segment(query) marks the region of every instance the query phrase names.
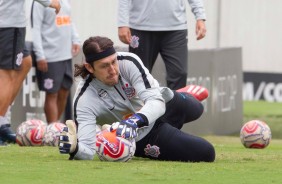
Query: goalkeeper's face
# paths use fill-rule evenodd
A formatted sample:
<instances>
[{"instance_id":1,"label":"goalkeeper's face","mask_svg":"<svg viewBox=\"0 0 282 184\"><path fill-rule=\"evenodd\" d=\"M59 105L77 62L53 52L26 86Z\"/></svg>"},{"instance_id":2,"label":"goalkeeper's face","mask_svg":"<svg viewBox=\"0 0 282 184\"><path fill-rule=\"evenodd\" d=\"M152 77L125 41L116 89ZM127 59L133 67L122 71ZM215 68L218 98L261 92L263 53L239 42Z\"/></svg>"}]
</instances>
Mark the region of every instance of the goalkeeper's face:
<instances>
[{"instance_id":1,"label":"goalkeeper's face","mask_svg":"<svg viewBox=\"0 0 282 184\"><path fill-rule=\"evenodd\" d=\"M93 74L96 78L102 82L107 85L112 86L116 85L118 82L119 75L119 71L117 57L116 53L114 54L109 56L105 58L98 60L93 63Z\"/></svg>"}]
</instances>

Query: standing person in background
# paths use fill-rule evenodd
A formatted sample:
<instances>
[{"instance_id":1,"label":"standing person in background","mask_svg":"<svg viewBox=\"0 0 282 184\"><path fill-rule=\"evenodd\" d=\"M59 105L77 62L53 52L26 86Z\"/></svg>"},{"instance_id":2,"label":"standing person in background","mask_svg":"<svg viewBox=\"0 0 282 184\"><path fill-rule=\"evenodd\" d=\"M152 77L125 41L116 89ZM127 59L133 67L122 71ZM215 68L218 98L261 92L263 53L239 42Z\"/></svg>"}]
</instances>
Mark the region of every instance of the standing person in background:
<instances>
[{"instance_id":1,"label":"standing person in background","mask_svg":"<svg viewBox=\"0 0 282 184\"><path fill-rule=\"evenodd\" d=\"M28 72L31 66L31 60L30 56L24 58L24 56L28 56L23 53L24 47L26 28L25 0L2 0L0 3L0 71L0 88L1 86L0 95L0 145L6 145L5 142L15 142L16 138L15 133L11 130L10 123L6 115L19 91L22 85L22 83ZM58 13L60 9L60 5L59 0L36 0L44 6L48 7L48 6L56 9L56 13ZM55 14L54 10L51 11Z\"/></svg>"},{"instance_id":2,"label":"standing person in background","mask_svg":"<svg viewBox=\"0 0 282 184\"><path fill-rule=\"evenodd\" d=\"M50 8L46 8L37 2L34 2L32 10L32 26L33 50L35 54L37 67L37 78L39 89L46 92L46 95L44 107L46 118L48 124L55 122L58 122L65 109L69 92L73 82L72 71L72 57L78 54L80 50L80 41L74 25L71 19L71 6L69 0L61 0L61 9L59 14L55 15Z\"/></svg>"},{"instance_id":3,"label":"standing person in background","mask_svg":"<svg viewBox=\"0 0 282 184\"><path fill-rule=\"evenodd\" d=\"M188 38L186 7L186 2L182 0L119 0L118 15L118 31L119 39L124 43L129 45L129 51L138 55L144 63L144 64L149 70L151 72L159 52L164 61L167 73L167 86L173 89L178 89L183 87L186 85L188 66L187 62L188 54ZM202 0L188 0L192 11L196 19L196 29L197 41L205 37L206 31L205 21L206 17Z\"/></svg>"}]
</instances>

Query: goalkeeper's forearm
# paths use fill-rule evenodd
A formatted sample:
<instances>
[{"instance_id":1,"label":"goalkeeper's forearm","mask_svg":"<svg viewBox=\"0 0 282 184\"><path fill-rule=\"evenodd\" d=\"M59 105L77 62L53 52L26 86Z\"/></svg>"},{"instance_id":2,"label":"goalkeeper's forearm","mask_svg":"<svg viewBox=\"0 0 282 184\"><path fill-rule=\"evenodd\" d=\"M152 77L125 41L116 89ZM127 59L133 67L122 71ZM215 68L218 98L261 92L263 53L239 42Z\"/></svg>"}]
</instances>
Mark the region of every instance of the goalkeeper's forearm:
<instances>
[{"instance_id":1,"label":"goalkeeper's forearm","mask_svg":"<svg viewBox=\"0 0 282 184\"><path fill-rule=\"evenodd\" d=\"M79 142L77 145L78 146L76 150L77 150L77 151L71 154L70 155L70 160L74 159L77 160L93 160L95 153L96 153L95 148L96 147L89 147L89 146Z\"/></svg>"}]
</instances>

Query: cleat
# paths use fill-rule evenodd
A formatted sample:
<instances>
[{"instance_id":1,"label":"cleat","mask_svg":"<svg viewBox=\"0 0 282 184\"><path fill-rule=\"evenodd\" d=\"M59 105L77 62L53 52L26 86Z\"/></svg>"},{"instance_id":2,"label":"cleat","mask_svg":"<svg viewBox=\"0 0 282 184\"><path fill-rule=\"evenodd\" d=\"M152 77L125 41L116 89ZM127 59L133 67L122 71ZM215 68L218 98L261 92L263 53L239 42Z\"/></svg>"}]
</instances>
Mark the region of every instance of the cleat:
<instances>
[{"instance_id":1,"label":"cleat","mask_svg":"<svg viewBox=\"0 0 282 184\"><path fill-rule=\"evenodd\" d=\"M0 139L3 143L4 142L16 143L16 135L12 130L10 127L10 124L3 124L5 125L1 125L0 130Z\"/></svg>"},{"instance_id":2,"label":"cleat","mask_svg":"<svg viewBox=\"0 0 282 184\"><path fill-rule=\"evenodd\" d=\"M175 91L182 93L187 93L193 96L200 101L202 101L206 99L209 95L209 94L208 90L204 87L196 85L187 85L187 86L177 90Z\"/></svg>"}]
</instances>

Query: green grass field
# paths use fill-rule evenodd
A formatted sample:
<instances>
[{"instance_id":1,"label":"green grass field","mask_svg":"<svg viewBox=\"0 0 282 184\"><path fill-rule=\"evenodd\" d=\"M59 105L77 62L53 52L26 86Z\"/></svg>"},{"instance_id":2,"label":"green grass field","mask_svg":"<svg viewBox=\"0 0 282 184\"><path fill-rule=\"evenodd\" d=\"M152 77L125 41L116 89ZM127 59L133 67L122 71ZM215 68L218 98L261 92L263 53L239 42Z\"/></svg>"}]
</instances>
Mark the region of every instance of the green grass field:
<instances>
[{"instance_id":1,"label":"green grass field","mask_svg":"<svg viewBox=\"0 0 282 184\"><path fill-rule=\"evenodd\" d=\"M262 101L258 101L254 102L254 101L249 102L245 101L244 104L243 112L244 116L244 122L246 122L253 119L258 119L266 122L269 126L272 132L272 137L275 139L282 139L282 103L273 103Z\"/></svg>"},{"instance_id":2,"label":"green grass field","mask_svg":"<svg viewBox=\"0 0 282 184\"><path fill-rule=\"evenodd\" d=\"M266 149L247 149L243 147L238 136L204 136L215 146L216 152L216 161L213 163L190 163L172 162L152 161L148 159L141 159L135 158L127 163L100 162L96 157L93 161L69 161L67 155L60 155L56 147L20 147L16 145L10 145L6 147L0 147L0 182L4 184L12 183L14 184L35 183L39 184L44 183L52 184L57 183L80 183L85 184L96 183L94 184L111 183L135 184L144 183L171 183L176 184L180 183L205 184L228 184L232 183L237 184L255 184L275 183L280 184L282 179L282 141L280 133L282 129L279 120L281 117L279 109L282 109L282 105L263 102L244 102L244 121L254 119L261 119L267 122L272 129L274 138Z\"/></svg>"}]
</instances>

